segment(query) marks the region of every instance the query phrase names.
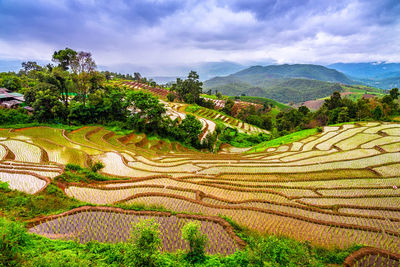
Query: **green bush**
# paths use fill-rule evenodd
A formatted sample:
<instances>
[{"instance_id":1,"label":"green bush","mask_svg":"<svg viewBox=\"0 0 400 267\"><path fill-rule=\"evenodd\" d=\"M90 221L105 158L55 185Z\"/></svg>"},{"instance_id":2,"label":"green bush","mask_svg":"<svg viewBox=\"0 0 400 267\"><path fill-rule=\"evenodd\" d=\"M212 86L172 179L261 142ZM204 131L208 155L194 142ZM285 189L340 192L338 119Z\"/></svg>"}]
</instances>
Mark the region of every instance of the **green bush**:
<instances>
[{"instance_id":1,"label":"green bush","mask_svg":"<svg viewBox=\"0 0 400 267\"><path fill-rule=\"evenodd\" d=\"M67 170L79 171L83 169L82 167L76 164L72 164L68 163L69 164L65 164L67 165L65 166Z\"/></svg>"},{"instance_id":2,"label":"green bush","mask_svg":"<svg viewBox=\"0 0 400 267\"><path fill-rule=\"evenodd\" d=\"M104 168L105 167L103 163L99 161L95 162L91 167L91 171L95 173Z\"/></svg>"},{"instance_id":3,"label":"green bush","mask_svg":"<svg viewBox=\"0 0 400 267\"><path fill-rule=\"evenodd\" d=\"M9 185L8 182L1 182L0 180L0 190L9 191L10 191Z\"/></svg>"},{"instance_id":4,"label":"green bush","mask_svg":"<svg viewBox=\"0 0 400 267\"><path fill-rule=\"evenodd\" d=\"M81 255L77 254L77 250L68 249L64 250L56 251L51 251L39 257L34 258L30 266L45 267L52 266L67 267L71 267L92 266L92 262L88 259L86 259Z\"/></svg>"},{"instance_id":5,"label":"green bush","mask_svg":"<svg viewBox=\"0 0 400 267\"><path fill-rule=\"evenodd\" d=\"M0 125L1 125L22 124L32 122L32 116L29 115L27 111L21 108L17 109L6 109L0 108Z\"/></svg>"},{"instance_id":6,"label":"green bush","mask_svg":"<svg viewBox=\"0 0 400 267\"><path fill-rule=\"evenodd\" d=\"M133 264L133 266L158 266L157 262L159 261L159 247L161 243L159 225L155 223L153 219L148 220L144 220L138 223L132 227L131 237L130 240L130 244L127 245L125 253L125 264L129 265Z\"/></svg>"},{"instance_id":7,"label":"green bush","mask_svg":"<svg viewBox=\"0 0 400 267\"><path fill-rule=\"evenodd\" d=\"M20 255L23 246L27 245L29 238L25 228L21 225L15 222L12 222L4 218L0 217L0 266L16 266L20 265L21 259L21 255Z\"/></svg>"},{"instance_id":8,"label":"green bush","mask_svg":"<svg viewBox=\"0 0 400 267\"><path fill-rule=\"evenodd\" d=\"M200 229L200 224L197 222L191 221L186 224L182 229L182 235L183 239L187 241L189 244L190 249L189 250L186 256L186 259L190 262L194 263L196 262L200 262L204 261L205 257L205 246L207 243L207 236L203 234L202 233Z\"/></svg>"}]
</instances>

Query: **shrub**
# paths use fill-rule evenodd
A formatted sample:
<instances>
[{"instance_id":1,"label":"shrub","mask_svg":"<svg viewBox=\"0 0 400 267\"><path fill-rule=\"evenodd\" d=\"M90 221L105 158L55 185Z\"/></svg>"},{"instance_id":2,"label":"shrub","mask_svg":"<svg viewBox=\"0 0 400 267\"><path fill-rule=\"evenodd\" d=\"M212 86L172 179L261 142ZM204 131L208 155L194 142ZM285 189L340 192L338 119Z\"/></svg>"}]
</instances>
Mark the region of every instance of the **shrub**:
<instances>
[{"instance_id":1,"label":"shrub","mask_svg":"<svg viewBox=\"0 0 400 267\"><path fill-rule=\"evenodd\" d=\"M1 182L0 180L0 190L9 191L10 191L9 185L8 182Z\"/></svg>"},{"instance_id":2,"label":"shrub","mask_svg":"<svg viewBox=\"0 0 400 267\"><path fill-rule=\"evenodd\" d=\"M175 100L176 96L175 94L171 93L170 92L167 96L168 101L173 102Z\"/></svg>"},{"instance_id":3,"label":"shrub","mask_svg":"<svg viewBox=\"0 0 400 267\"><path fill-rule=\"evenodd\" d=\"M66 169L69 170L78 171L82 170L82 167L76 164L66 164Z\"/></svg>"},{"instance_id":4,"label":"shrub","mask_svg":"<svg viewBox=\"0 0 400 267\"><path fill-rule=\"evenodd\" d=\"M95 162L91 167L91 171L96 173L97 172L105 167L103 163L99 161Z\"/></svg>"},{"instance_id":5,"label":"shrub","mask_svg":"<svg viewBox=\"0 0 400 267\"><path fill-rule=\"evenodd\" d=\"M24 227L18 223L12 222L0 217L0 266L14 266L19 265L20 260L20 254L22 247L26 245L28 239L28 235Z\"/></svg>"},{"instance_id":6,"label":"shrub","mask_svg":"<svg viewBox=\"0 0 400 267\"><path fill-rule=\"evenodd\" d=\"M293 240L285 238L273 236L268 236L263 238L255 240L250 238L249 246L247 249L248 255L248 259L252 267L253 266L307 266L314 265L309 261L314 261L307 246Z\"/></svg>"},{"instance_id":7,"label":"shrub","mask_svg":"<svg viewBox=\"0 0 400 267\"><path fill-rule=\"evenodd\" d=\"M159 225L155 223L153 219L148 220L144 220L140 222L133 226L131 234L130 243L126 248L125 259L125 263L129 265L133 264L133 266L156 266L159 258L159 251L158 249L161 243Z\"/></svg>"},{"instance_id":8,"label":"shrub","mask_svg":"<svg viewBox=\"0 0 400 267\"><path fill-rule=\"evenodd\" d=\"M0 108L0 124L2 125L15 124L22 124L32 122L32 116L29 115L27 111L21 108L15 109L6 109Z\"/></svg>"},{"instance_id":9,"label":"shrub","mask_svg":"<svg viewBox=\"0 0 400 267\"><path fill-rule=\"evenodd\" d=\"M199 262L204 261L205 257L205 246L207 243L207 236L201 233L200 226L199 222L195 222L191 221L193 222L188 222L182 229L182 236L189 244L190 249L186 256L186 259L190 262L194 263L195 262Z\"/></svg>"},{"instance_id":10,"label":"shrub","mask_svg":"<svg viewBox=\"0 0 400 267\"><path fill-rule=\"evenodd\" d=\"M67 249L66 250L54 251L47 252L47 253L38 257L34 258L32 262L32 266L42 267L53 266L72 266L70 267L77 266L75 267L82 266L91 266L92 262L90 260L83 258L75 250Z\"/></svg>"}]
</instances>

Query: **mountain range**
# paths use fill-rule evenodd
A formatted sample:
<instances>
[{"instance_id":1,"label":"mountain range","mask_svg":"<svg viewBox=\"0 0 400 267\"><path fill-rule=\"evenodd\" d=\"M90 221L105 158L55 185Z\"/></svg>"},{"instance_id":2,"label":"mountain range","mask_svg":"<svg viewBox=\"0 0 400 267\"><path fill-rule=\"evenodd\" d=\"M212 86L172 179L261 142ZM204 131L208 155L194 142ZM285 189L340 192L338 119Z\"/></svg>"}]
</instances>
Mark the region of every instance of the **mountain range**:
<instances>
[{"instance_id":1,"label":"mountain range","mask_svg":"<svg viewBox=\"0 0 400 267\"><path fill-rule=\"evenodd\" d=\"M240 95L259 96L273 99L285 103L294 102L296 103L327 96L334 92L342 89L340 84L355 84L356 82L351 80L344 74L336 70L327 68L319 65L303 64L296 64L292 65L284 64L285 65L254 66L224 77L216 77L204 82L204 88L207 90L217 90L222 93L228 95Z\"/></svg>"},{"instance_id":2,"label":"mountain range","mask_svg":"<svg viewBox=\"0 0 400 267\"><path fill-rule=\"evenodd\" d=\"M368 63L337 63L326 66L342 72L352 79L361 83L367 85L383 89L390 89L396 87L400 87L400 63L372 62Z\"/></svg>"}]
</instances>

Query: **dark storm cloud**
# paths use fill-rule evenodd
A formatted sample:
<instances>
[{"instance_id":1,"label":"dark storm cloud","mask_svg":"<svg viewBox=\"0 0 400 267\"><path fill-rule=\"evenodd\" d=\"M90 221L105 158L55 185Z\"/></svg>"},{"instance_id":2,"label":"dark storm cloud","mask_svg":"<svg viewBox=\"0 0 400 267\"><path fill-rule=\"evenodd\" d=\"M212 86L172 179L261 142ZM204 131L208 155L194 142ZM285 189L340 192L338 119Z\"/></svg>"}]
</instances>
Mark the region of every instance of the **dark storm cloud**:
<instances>
[{"instance_id":1,"label":"dark storm cloud","mask_svg":"<svg viewBox=\"0 0 400 267\"><path fill-rule=\"evenodd\" d=\"M119 31L123 32L128 28L138 29L144 27L150 27L158 23L162 17L173 14L180 6L177 1L160 2L156 1L73 1L59 1L0 1L0 24L4 27L0 31L0 37L11 39L41 39L48 42L61 43L68 39L71 43L86 42L95 44L103 39L107 39L115 33Z\"/></svg>"},{"instance_id":2,"label":"dark storm cloud","mask_svg":"<svg viewBox=\"0 0 400 267\"><path fill-rule=\"evenodd\" d=\"M316 0L205 0L201 1L157 0L130 1L126 0L52 0L22 1L0 0L0 58L23 58L36 57L47 60L52 51L68 46L77 49L92 51L101 65L129 63L162 69L162 66L169 66L207 61L261 61L265 59L281 62L317 62L350 61L365 59L400 61L399 34L400 0L338 0L334 1Z\"/></svg>"}]
</instances>

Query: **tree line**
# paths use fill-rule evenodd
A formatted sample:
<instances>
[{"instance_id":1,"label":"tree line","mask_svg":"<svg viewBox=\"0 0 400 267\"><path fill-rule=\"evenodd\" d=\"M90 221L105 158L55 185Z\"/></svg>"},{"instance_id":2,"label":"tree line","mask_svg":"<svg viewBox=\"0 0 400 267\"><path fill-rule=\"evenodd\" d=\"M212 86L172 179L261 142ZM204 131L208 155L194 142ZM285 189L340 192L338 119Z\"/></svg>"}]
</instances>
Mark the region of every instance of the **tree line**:
<instances>
[{"instance_id":1,"label":"tree line","mask_svg":"<svg viewBox=\"0 0 400 267\"><path fill-rule=\"evenodd\" d=\"M1 73L0 78L0 86L23 93L25 97L25 104L34 108L32 116L26 111L21 109L11 110L0 109L0 124L15 124L35 122L65 124L72 125L99 124L143 132L182 142L187 145L197 148L209 147L208 143L200 142L199 137L202 133L202 123L193 116L188 116L181 121L170 119L166 114L166 109L157 98L148 93L141 91L135 91L118 86L114 86L104 81L120 74L108 72L99 72L91 53L82 51L78 52L68 48L53 52L52 59L55 65L40 66L35 62L23 62L21 71L17 74L13 73ZM152 81L143 78L138 72L128 77L151 85Z\"/></svg>"}]
</instances>

